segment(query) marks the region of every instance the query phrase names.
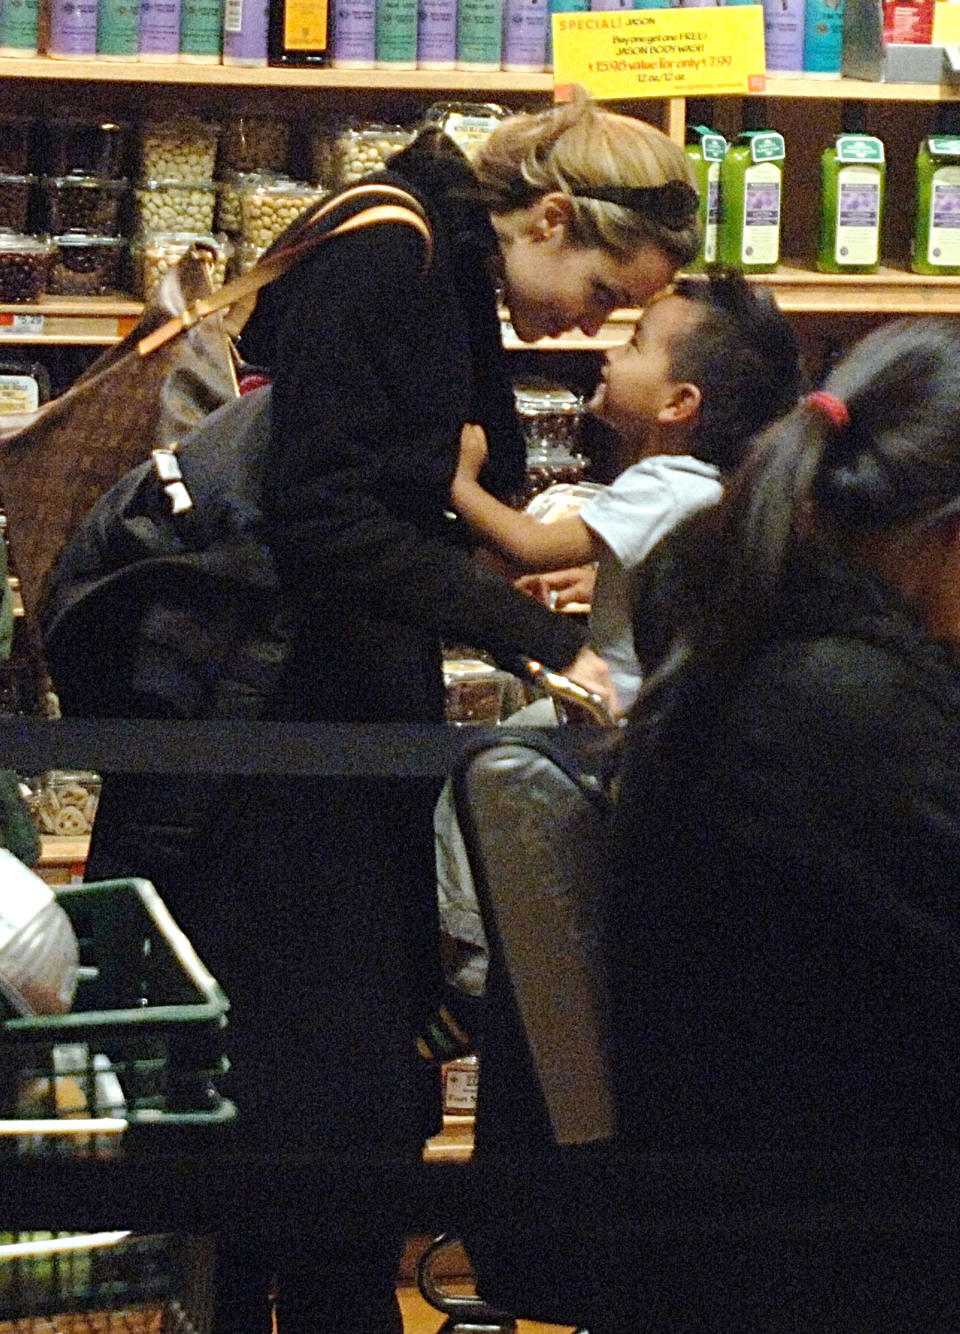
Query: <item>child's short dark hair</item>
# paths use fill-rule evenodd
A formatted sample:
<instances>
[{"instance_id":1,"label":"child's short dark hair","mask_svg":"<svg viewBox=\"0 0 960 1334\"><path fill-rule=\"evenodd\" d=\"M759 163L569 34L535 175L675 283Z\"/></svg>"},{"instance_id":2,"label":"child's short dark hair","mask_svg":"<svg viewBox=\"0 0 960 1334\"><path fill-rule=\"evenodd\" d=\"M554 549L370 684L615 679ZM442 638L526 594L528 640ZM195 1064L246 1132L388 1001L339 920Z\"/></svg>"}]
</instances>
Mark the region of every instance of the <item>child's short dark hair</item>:
<instances>
[{"instance_id":1,"label":"child's short dark hair","mask_svg":"<svg viewBox=\"0 0 960 1334\"><path fill-rule=\"evenodd\" d=\"M675 339L672 352L671 377L698 385L702 398L691 453L728 473L738 465L752 436L790 410L807 386L799 344L793 328L769 291L749 283L740 272L725 271L702 278L682 278L673 286L677 295L703 305L702 317L692 331Z\"/></svg>"}]
</instances>

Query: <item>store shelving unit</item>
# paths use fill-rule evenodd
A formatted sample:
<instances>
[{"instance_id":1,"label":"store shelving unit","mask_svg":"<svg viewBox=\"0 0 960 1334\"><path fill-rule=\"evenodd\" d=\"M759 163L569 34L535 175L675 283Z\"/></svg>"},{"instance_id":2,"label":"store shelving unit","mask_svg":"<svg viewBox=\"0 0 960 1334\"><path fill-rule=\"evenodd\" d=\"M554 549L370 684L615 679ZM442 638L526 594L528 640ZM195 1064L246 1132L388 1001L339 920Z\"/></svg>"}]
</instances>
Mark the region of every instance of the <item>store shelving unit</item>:
<instances>
[{"instance_id":1,"label":"store shelving unit","mask_svg":"<svg viewBox=\"0 0 960 1334\"><path fill-rule=\"evenodd\" d=\"M409 116L428 102L446 97L495 100L513 107L549 104L553 77L547 73L355 70L52 60L39 56L33 59L0 59L0 109L41 113L50 106L119 117L168 115L178 110L201 109L224 115L241 111L302 116L346 113L382 118ZM788 148L783 254L800 256L759 280L774 286L783 309L801 316L868 319L915 313L960 313L960 278L919 278L906 270L909 207L888 208L889 250L895 259L874 276L824 275L813 272L804 256L813 255L818 153L839 127L842 103L853 100L867 104L874 131L888 142L888 199L907 202L915 147L931 123L936 103L960 100L960 90L940 85L870 83L858 80L770 79L763 93L773 125L784 130ZM110 345L133 326L141 306L125 299L64 300L48 298L34 306L0 306L0 344L32 343ZM594 340L575 334L537 344L537 350L600 351L624 339L637 312L617 312ZM688 106L682 97L631 103L629 109L658 123L679 142L683 139ZM715 99L718 129L735 134L745 98ZM504 318L505 346L523 348Z\"/></svg>"}]
</instances>

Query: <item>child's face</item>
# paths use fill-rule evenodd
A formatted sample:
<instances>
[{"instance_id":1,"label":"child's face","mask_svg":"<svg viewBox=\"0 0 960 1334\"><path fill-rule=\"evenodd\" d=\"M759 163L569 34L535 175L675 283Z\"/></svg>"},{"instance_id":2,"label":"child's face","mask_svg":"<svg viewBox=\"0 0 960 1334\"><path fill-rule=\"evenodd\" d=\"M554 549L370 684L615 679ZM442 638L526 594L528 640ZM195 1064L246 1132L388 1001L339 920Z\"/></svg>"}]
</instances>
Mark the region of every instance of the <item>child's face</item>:
<instances>
[{"instance_id":1,"label":"child's face","mask_svg":"<svg viewBox=\"0 0 960 1334\"><path fill-rule=\"evenodd\" d=\"M633 441L642 441L647 437L678 385L671 375L672 350L678 336L687 334L695 329L701 318L701 309L698 303L673 294L667 294L648 305L630 341L607 352L598 387L588 406L593 414Z\"/></svg>"}]
</instances>

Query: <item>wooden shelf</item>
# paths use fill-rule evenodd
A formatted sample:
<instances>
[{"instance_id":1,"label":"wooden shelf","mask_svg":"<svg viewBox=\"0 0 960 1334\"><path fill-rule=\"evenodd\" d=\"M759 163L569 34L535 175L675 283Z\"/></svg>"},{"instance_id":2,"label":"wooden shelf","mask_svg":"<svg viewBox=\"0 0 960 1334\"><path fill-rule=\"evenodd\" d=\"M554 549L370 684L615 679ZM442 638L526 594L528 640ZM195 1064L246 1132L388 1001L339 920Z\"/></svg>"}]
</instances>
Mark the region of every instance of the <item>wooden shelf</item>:
<instances>
[{"instance_id":1,"label":"wooden shelf","mask_svg":"<svg viewBox=\"0 0 960 1334\"><path fill-rule=\"evenodd\" d=\"M474 1118L470 1116L455 1116L445 1115L443 1129L441 1133L427 1141L423 1153L424 1163L460 1163L469 1161L473 1151Z\"/></svg>"},{"instance_id":2,"label":"wooden shelf","mask_svg":"<svg viewBox=\"0 0 960 1334\"><path fill-rule=\"evenodd\" d=\"M0 58L0 79L65 81L98 83L169 84L257 89L276 87L380 90L385 91L406 90L427 92L458 91L475 96L501 92L551 94L553 89L552 73L513 73L506 71L483 73L464 71L348 69L260 66L256 67L127 61L63 60L40 56L32 59Z\"/></svg>"}]
</instances>

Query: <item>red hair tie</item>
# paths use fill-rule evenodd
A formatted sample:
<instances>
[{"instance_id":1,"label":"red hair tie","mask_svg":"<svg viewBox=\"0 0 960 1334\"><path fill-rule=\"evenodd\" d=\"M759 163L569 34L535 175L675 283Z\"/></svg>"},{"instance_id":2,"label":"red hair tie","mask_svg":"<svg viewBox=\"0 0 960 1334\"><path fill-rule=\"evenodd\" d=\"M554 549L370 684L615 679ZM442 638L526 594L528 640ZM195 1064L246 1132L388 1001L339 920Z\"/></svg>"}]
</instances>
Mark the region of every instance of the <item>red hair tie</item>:
<instances>
[{"instance_id":1,"label":"red hair tie","mask_svg":"<svg viewBox=\"0 0 960 1334\"><path fill-rule=\"evenodd\" d=\"M844 428L849 424L850 418L847 406L839 397L827 391L819 390L807 395L806 402L813 408L824 415L836 430Z\"/></svg>"}]
</instances>

